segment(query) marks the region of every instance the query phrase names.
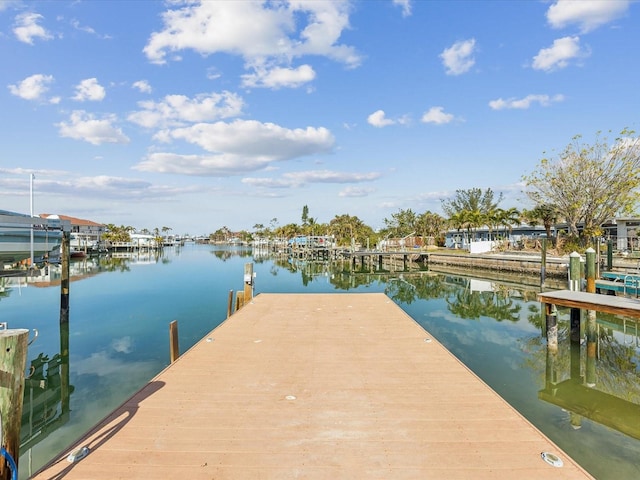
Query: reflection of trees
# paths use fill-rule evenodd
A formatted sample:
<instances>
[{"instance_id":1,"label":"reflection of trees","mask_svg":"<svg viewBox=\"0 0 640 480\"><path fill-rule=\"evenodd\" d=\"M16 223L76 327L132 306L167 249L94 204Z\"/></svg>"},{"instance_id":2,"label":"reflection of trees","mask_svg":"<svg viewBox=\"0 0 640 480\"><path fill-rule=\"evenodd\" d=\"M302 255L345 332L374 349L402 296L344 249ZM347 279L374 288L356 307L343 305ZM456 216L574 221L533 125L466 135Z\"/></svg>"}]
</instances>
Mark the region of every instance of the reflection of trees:
<instances>
[{"instance_id":1,"label":"reflection of trees","mask_svg":"<svg viewBox=\"0 0 640 480\"><path fill-rule=\"evenodd\" d=\"M211 250L211 254L221 261L226 261L233 257L252 257L252 250L249 248L245 248L242 247L238 248L225 248L215 249Z\"/></svg>"},{"instance_id":2,"label":"reflection of trees","mask_svg":"<svg viewBox=\"0 0 640 480\"><path fill-rule=\"evenodd\" d=\"M499 289L495 291L472 291L467 288L459 288L454 294L446 299L450 311L464 319L478 319L482 316L495 319L500 322L506 320L517 322L520 318L519 314L521 309L521 305L515 302L509 295L508 289Z\"/></svg>"},{"instance_id":3,"label":"reflection of trees","mask_svg":"<svg viewBox=\"0 0 640 480\"><path fill-rule=\"evenodd\" d=\"M129 263L131 259L120 257L103 256L99 260L99 268L101 271L112 272L126 272L130 271Z\"/></svg>"},{"instance_id":4,"label":"reflection of trees","mask_svg":"<svg viewBox=\"0 0 640 480\"><path fill-rule=\"evenodd\" d=\"M446 295L452 288L446 283L444 277L440 275L426 275L418 274L410 275L404 274L396 278L390 277L385 293L395 301L409 304L419 299L429 299L440 298Z\"/></svg>"}]
</instances>

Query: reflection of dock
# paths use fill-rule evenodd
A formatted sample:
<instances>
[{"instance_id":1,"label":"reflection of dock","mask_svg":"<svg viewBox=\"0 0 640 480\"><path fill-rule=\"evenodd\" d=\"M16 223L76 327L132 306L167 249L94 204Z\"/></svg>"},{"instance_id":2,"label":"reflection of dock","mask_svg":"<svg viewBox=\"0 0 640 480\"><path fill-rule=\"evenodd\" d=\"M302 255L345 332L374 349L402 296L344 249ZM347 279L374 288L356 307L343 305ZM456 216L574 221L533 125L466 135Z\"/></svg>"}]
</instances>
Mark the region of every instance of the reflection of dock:
<instances>
[{"instance_id":1,"label":"reflection of dock","mask_svg":"<svg viewBox=\"0 0 640 480\"><path fill-rule=\"evenodd\" d=\"M275 479L301 477L312 479L349 478L421 478L440 479L463 478L592 478L383 294L261 294L224 322L81 439L71 450L87 445L90 454L77 463L66 462L67 450L33 478L190 478ZM541 451L558 455L565 463L560 469L543 462Z\"/></svg>"},{"instance_id":2,"label":"reflection of dock","mask_svg":"<svg viewBox=\"0 0 640 480\"><path fill-rule=\"evenodd\" d=\"M640 440L640 405L629 400L598 389L600 383L608 383L597 377L596 363L601 349L599 329L601 325L611 331L616 330L624 334L623 348L633 347L638 344L638 320L640 316L640 301L630 298L575 291L564 290L538 294L538 299L545 304L545 310L547 314L547 359L545 388L538 393L539 398L571 412L573 427L579 427L583 417ZM571 333L569 378L560 382L560 364L557 353L557 327L552 305L571 308ZM602 312L625 317L633 317L628 321L635 326L631 333L632 343L627 343L627 318L615 318L608 322L597 321L595 312ZM587 310L593 313L585 322L586 338L586 355L581 355L580 310Z\"/></svg>"},{"instance_id":3,"label":"reflection of dock","mask_svg":"<svg viewBox=\"0 0 640 480\"><path fill-rule=\"evenodd\" d=\"M631 402L580 383L580 379L568 379L557 384L548 384L545 389L539 392L538 397L543 400L558 406L568 411L606 426L637 439L640 439L640 405Z\"/></svg>"}]
</instances>

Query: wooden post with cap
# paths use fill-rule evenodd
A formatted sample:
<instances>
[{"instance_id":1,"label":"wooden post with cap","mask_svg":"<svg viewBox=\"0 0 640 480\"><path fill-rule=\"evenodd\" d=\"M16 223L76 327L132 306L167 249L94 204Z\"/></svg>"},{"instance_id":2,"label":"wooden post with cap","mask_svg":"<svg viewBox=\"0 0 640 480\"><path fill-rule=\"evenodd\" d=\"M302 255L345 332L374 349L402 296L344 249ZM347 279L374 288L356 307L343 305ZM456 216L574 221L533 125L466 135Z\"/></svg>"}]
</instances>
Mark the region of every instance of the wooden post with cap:
<instances>
[{"instance_id":1,"label":"wooden post with cap","mask_svg":"<svg viewBox=\"0 0 640 480\"><path fill-rule=\"evenodd\" d=\"M20 438L20 433L23 403L25 372L27 357L29 329L7 329L4 322L0 327L0 350L2 354L0 358L0 422L2 422L2 435L0 439L0 443L12 457L17 465L19 456ZM11 471L3 458L0 462L0 480L7 480L11 478Z\"/></svg>"}]
</instances>

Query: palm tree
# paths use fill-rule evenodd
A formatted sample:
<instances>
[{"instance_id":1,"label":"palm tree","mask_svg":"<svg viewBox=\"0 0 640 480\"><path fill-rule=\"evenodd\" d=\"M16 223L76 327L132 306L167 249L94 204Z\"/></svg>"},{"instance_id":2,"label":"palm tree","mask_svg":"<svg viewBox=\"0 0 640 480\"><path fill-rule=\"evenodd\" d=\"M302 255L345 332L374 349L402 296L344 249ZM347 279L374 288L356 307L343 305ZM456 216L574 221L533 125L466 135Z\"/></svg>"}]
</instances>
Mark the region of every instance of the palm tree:
<instances>
[{"instance_id":1,"label":"palm tree","mask_svg":"<svg viewBox=\"0 0 640 480\"><path fill-rule=\"evenodd\" d=\"M523 215L531 225L534 225L541 221L545 229L546 234L548 238L552 239L551 229L558 220L559 216L559 210L554 204L540 204L535 206L532 210L524 211Z\"/></svg>"}]
</instances>

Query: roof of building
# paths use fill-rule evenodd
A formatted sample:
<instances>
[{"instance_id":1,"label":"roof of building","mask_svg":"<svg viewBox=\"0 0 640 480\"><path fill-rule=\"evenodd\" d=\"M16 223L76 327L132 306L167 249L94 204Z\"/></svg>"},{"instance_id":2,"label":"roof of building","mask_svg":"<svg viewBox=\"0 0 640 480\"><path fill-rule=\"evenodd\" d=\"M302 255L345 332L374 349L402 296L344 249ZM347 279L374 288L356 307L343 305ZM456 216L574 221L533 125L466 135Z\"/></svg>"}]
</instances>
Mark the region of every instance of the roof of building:
<instances>
[{"instance_id":1,"label":"roof of building","mask_svg":"<svg viewBox=\"0 0 640 480\"><path fill-rule=\"evenodd\" d=\"M103 226L103 224L97 223L90 220L84 219L63 215L56 215L59 219L69 221L72 226L97 226L95 227ZM43 218L47 218L55 214L51 214L46 213L38 215Z\"/></svg>"}]
</instances>

